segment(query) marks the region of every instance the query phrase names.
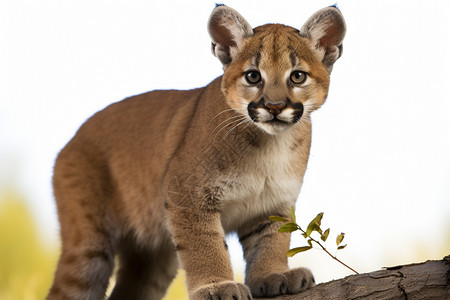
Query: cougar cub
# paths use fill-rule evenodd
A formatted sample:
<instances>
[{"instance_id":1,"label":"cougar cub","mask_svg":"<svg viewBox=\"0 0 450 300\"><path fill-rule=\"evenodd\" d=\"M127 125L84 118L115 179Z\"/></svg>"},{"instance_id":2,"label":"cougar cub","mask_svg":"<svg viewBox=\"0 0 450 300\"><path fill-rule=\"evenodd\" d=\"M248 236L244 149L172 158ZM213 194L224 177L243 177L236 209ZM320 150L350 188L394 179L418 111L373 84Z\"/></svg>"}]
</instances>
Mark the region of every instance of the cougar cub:
<instances>
[{"instance_id":1,"label":"cougar cub","mask_svg":"<svg viewBox=\"0 0 450 300\"><path fill-rule=\"evenodd\" d=\"M324 104L328 92L329 77L333 64L342 55L342 43L346 29L344 19L337 8L329 7L316 12L300 30L279 24L267 24L253 29L239 13L227 6L219 5L213 10L208 23L213 53L223 65L224 74L205 87L187 91L153 91L112 104L89 119L59 154L55 164L53 183L61 228L62 252L48 299L103 299L117 254L119 266L117 282L109 299L162 299L179 266L185 269L190 299L249 299L298 292L315 285L311 271L303 268L288 269L286 253L289 248L290 234L276 232L279 226L268 219L270 215L287 216L299 193L309 156L311 137L310 113ZM224 237L227 232L237 232L247 261L245 284L234 281L228 252Z\"/></svg>"}]
</instances>

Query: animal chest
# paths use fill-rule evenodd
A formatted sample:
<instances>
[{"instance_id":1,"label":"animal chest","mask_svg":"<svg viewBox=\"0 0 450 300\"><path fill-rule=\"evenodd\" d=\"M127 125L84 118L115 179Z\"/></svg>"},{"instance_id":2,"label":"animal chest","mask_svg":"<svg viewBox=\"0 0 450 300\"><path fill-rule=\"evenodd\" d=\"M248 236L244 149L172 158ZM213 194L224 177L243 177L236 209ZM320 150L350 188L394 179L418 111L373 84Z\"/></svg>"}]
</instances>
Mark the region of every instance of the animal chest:
<instances>
[{"instance_id":1,"label":"animal chest","mask_svg":"<svg viewBox=\"0 0 450 300\"><path fill-rule=\"evenodd\" d=\"M275 213L282 207L293 205L300 191L303 175L301 170L295 166L296 161L294 152L282 147L274 147L274 149L270 149L252 157L240 171L222 178L222 182L226 183L222 197L222 223L223 227L226 232L232 231L250 219L256 216Z\"/></svg>"}]
</instances>

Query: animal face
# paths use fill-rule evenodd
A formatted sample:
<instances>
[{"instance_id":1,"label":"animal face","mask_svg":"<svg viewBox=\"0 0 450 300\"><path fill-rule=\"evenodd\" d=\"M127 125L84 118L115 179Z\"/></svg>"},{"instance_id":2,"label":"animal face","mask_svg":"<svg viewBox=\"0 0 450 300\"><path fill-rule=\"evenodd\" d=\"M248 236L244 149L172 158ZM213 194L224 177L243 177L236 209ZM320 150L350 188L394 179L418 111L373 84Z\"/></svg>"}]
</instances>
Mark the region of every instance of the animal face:
<instances>
[{"instance_id":1,"label":"animal face","mask_svg":"<svg viewBox=\"0 0 450 300\"><path fill-rule=\"evenodd\" d=\"M321 106L326 99L329 85L329 74L335 61L342 55L342 42L345 32L345 24L341 15L337 8L331 7L321 10L310 18L300 30L291 27L278 24L268 24L252 29L245 19L232 9L224 7L218 7L210 18L209 29L212 40L213 52L223 64L225 70L222 83L222 90L230 107L266 132L273 135L287 131L303 120L308 120L310 113Z\"/></svg>"},{"instance_id":2,"label":"animal face","mask_svg":"<svg viewBox=\"0 0 450 300\"><path fill-rule=\"evenodd\" d=\"M254 29L254 35L243 43L243 49L224 71L223 90L229 105L239 113L245 115L256 125L270 134L277 134L293 127L301 120L309 118L310 112L321 106L326 99L329 83L329 74L316 55L309 40L299 35L299 31L291 27L281 25L269 24Z\"/></svg>"}]
</instances>

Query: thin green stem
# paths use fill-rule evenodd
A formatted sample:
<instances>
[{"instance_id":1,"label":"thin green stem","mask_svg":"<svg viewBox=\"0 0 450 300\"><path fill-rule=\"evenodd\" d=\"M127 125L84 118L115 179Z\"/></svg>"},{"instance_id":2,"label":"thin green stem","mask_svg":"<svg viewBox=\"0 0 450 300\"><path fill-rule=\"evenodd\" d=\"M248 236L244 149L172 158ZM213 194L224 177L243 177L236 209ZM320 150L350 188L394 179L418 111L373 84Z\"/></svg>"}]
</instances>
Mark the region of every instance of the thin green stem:
<instances>
[{"instance_id":1,"label":"thin green stem","mask_svg":"<svg viewBox=\"0 0 450 300\"><path fill-rule=\"evenodd\" d=\"M352 271L357 274L359 274L358 272L340 260L335 256L332 255L321 243L310 236L308 238L310 239L317 244L331 257L335 260L342 264L342 265L346 267ZM297 224L298 229L302 232L305 233L306 233L301 227Z\"/></svg>"}]
</instances>

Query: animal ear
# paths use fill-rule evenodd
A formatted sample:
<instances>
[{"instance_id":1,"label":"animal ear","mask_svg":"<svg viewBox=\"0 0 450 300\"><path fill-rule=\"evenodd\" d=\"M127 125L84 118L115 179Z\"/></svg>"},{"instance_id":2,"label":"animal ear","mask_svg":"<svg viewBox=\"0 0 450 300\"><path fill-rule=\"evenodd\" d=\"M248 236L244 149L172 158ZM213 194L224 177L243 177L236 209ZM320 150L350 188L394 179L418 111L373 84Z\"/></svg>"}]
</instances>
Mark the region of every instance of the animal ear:
<instances>
[{"instance_id":1,"label":"animal ear","mask_svg":"<svg viewBox=\"0 0 450 300\"><path fill-rule=\"evenodd\" d=\"M326 68L331 72L334 63L342 54L343 48L342 44L346 31L346 25L342 14L336 6L331 6L320 10L310 17L300 30L301 35L310 39L318 53L319 57Z\"/></svg>"},{"instance_id":2,"label":"animal ear","mask_svg":"<svg viewBox=\"0 0 450 300\"><path fill-rule=\"evenodd\" d=\"M239 51L243 41L246 38L253 35L252 27L249 24L238 12L231 8L224 5L217 5L210 16L208 24L208 31L212 40L212 52L221 62L225 69L235 57Z\"/></svg>"}]
</instances>

